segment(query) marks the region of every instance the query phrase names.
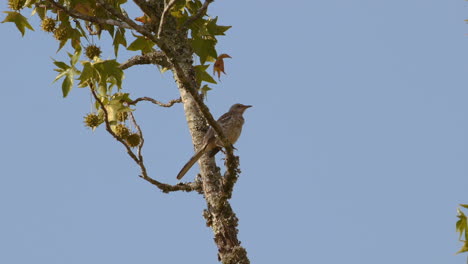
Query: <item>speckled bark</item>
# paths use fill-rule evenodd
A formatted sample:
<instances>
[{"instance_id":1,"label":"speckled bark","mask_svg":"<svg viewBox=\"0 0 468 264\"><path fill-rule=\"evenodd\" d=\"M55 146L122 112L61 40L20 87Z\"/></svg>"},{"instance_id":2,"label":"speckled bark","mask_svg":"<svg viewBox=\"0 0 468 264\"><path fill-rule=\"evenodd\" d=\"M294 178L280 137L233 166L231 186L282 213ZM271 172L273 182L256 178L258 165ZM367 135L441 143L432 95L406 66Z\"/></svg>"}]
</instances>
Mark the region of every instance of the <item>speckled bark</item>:
<instances>
[{"instance_id":1,"label":"speckled bark","mask_svg":"<svg viewBox=\"0 0 468 264\"><path fill-rule=\"evenodd\" d=\"M214 240L218 248L218 257L221 262L225 264L246 264L250 263L246 250L239 244L241 244L237 237L238 231L237 227L238 220L230 205L223 187L221 175L219 169L216 165L214 158L210 158L205 155L199 161L202 184L207 206L203 214L206 220L207 226L211 227L214 233ZM193 62L193 54L187 38L173 27L174 21L169 18L164 31L161 37L160 47L168 57L168 59L173 65L173 72L181 97L184 107L186 119L193 143L197 149L201 147L203 137L208 128L205 119L199 110L196 102L192 96L190 91L198 91Z\"/></svg>"}]
</instances>

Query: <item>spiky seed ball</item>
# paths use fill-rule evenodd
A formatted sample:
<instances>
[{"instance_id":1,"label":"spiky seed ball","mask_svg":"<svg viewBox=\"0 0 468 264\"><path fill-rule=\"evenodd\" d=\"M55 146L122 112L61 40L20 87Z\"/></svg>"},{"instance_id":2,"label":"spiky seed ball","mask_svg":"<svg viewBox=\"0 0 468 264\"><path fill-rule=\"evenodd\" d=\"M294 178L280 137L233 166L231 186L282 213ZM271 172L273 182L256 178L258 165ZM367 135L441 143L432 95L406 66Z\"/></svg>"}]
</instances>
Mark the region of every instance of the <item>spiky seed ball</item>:
<instances>
[{"instance_id":1,"label":"spiky seed ball","mask_svg":"<svg viewBox=\"0 0 468 264\"><path fill-rule=\"evenodd\" d=\"M86 47L86 56L90 59L94 59L94 57L99 57L101 54L101 49L95 45L90 45Z\"/></svg>"},{"instance_id":2,"label":"spiky seed ball","mask_svg":"<svg viewBox=\"0 0 468 264\"><path fill-rule=\"evenodd\" d=\"M130 133L129 129L123 124L118 124L115 128L115 134L119 137L123 139L127 139L125 138L129 137Z\"/></svg>"},{"instance_id":3,"label":"spiky seed ball","mask_svg":"<svg viewBox=\"0 0 468 264\"><path fill-rule=\"evenodd\" d=\"M46 31L47 32L53 32L55 29L56 25L56 21L53 19L48 17L43 20L42 21L41 26L42 30Z\"/></svg>"},{"instance_id":4,"label":"spiky seed ball","mask_svg":"<svg viewBox=\"0 0 468 264\"><path fill-rule=\"evenodd\" d=\"M62 41L67 39L68 35L68 29L66 27L60 26L54 30L54 36L58 41Z\"/></svg>"},{"instance_id":5,"label":"spiky seed ball","mask_svg":"<svg viewBox=\"0 0 468 264\"><path fill-rule=\"evenodd\" d=\"M85 126L92 128L94 128L100 125L101 123L100 119L99 118L96 114L90 113L84 117L84 120Z\"/></svg>"},{"instance_id":6,"label":"spiky seed ball","mask_svg":"<svg viewBox=\"0 0 468 264\"><path fill-rule=\"evenodd\" d=\"M126 141L130 147L137 147L140 143L141 139L139 135L137 133L133 133L131 134L127 137Z\"/></svg>"},{"instance_id":7,"label":"spiky seed ball","mask_svg":"<svg viewBox=\"0 0 468 264\"><path fill-rule=\"evenodd\" d=\"M121 122L125 122L128 118L128 112L119 112L117 115L117 120Z\"/></svg>"},{"instance_id":8,"label":"spiky seed ball","mask_svg":"<svg viewBox=\"0 0 468 264\"><path fill-rule=\"evenodd\" d=\"M26 1L27 0L9 0L8 3L9 8L12 10L18 11L22 9L23 8Z\"/></svg>"}]
</instances>

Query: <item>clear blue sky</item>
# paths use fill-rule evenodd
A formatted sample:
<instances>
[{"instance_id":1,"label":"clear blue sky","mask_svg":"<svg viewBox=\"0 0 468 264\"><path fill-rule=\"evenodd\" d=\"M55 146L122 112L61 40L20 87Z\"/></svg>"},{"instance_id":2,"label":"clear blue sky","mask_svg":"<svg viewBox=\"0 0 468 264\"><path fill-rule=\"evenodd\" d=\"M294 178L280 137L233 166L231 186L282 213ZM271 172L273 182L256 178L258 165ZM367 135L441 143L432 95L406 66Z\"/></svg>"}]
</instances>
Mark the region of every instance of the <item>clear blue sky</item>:
<instances>
[{"instance_id":1,"label":"clear blue sky","mask_svg":"<svg viewBox=\"0 0 468 264\"><path fill-rule=\"evenodd\" d=\"M207 103L217 117L237 102L255 105L245 113L246 123L243 134L236 146L241 157L242 174L231 201L240 220L239 236L253 263L316 263L389 264L400 263L453 264L466 262L466 255L453 255L460 247L454 228L457 204L468 202L468 27L463 20L468 17L468 7L466 1L404 0L389 1L363 0L354 1L335 0L327 1L215 1L208 13L219 16L220 23L234 26L221 41L218 51L233 56L226 63L227 74L209 95ZM86 90L75 89L63 100L59 84L50 85L55 75L50 57L61 59L63 54L56 55L57 43L37 28L22 39L13 24L1 24L0 74L2 82L0 170L0 263L46 263L50 264L113 263L217 263L211 229L205 227L202 211L205 207L204 200L197 194L177 193L165 195L137 177L139 171L119 145L101 129L93 132L83 126L82 117L91 110L91 99ZM136 113L146 133L145 157L152 177L175 184L175 175L193 151L180 104L168 110L141 103ZM169 73L162 75L152 66L127 70L124 90L166 101L176 97L177 92ZM123 52L118 60L127 59L132 54ZM186 177L192 179L198 168L194 168ZM106 50L103 57L111 58L112 51ZM129 10L132 18L140 14ZM105 40L95 42L105 46Z\"/></svg>"}]
</instances>

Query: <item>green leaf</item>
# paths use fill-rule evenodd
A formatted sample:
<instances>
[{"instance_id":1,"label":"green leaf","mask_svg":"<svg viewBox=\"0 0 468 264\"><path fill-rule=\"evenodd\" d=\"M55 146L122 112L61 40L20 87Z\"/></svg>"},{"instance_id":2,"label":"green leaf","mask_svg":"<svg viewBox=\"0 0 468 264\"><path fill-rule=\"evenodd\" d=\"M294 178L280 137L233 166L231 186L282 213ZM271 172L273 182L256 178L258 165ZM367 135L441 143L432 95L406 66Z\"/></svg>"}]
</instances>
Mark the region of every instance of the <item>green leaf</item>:
<instances>
[{"instance_id":1,"label":"green leaf","mask_svg":"<svg viewBox=\"0 0 468 264\"><path fill-rule=\"evenodd\" d=\"M22 15L18 12L6 11L2 12L8 14L4 20L0 23L11 22L13 22L21 33L22 35L23 37L25 33L25 28L27 28L33 31L35 31L34 30L27 20L27 18Z\"/></svg>"},{"instance_id":2,"label":"green leaf","mask_svg":"<svg viewBox=\"0 0 468 264\"><path fill-rule=\"evenodd\" d=\"M138 36L127 48L127 50L134 51L136 51L141 50L143 54L145 53L149 53L153 51L152 47L156 44L150 40L149 40L144 37Z\"/></svg>"},{"instance_id":3,"label":"green leaf","mask_svg":"<svg viewBox=\"0 0 468 264\"><path fill-rule=\"evenodd\" d=\"M79 31L82 37L83 36L89 43L89 39L88 39L86 31L85 31L81 25L80 21L76 20L75 22L75 26L78 31L79 29Z\"/></svg>"},{"instance_id":4,"label":"green leaf","mask_svg":"<svg viewBox=\"0 0 468 264\"><path fill-rule=\"evenodd\" d=\"M207 95L208 91L212 90L209 86L205 84L201 89L200 89L204 97L207 98Z\"/></svg>"},{"instance_id":5,"label":"green leaf","mask_svg":"<svg viewBox=\"0 0 468 264\"><path fill-rule=\"evenodd\" d=\"M39 0L27 0L24 5L25 7L30 8L32 8L30 7L38 1Z\"/></svg>"},{"instance_id":6,"label":"green leaf","mask_svg":"<svg viewBox=\"0 0 468 264\"><path fill-rule=\"evenodd\" d=\"M105 83L100 83L98 87L98 94L101 96L106 96L107 94L107 84Z\"/></svg>"},{"instance_id":7,"label":"green leaf","mask_svg":"<svg viewBox=\"0 0 468 264\"><path fill-rule=\"evenodd\" d=\"M108 60L104 61L101 61L94 64L94 67L97 71L99 75L99 84L101 85L105 85L105 83L109 82L112 84L116 84L119 90L120 88L121 90L122 81L124 77L123 70L119 68L120 64L115 60ZM113 78L113 81L112 79L108 78Z\"/></svg>"},{"instance_id":8,"label":"green leaf","mask_svg":"<svg viewBox=\"0 0 468 264\"><path fill-rule=\"evenodd\" d=\"M80 81L78 85L80 88L88 86L89 82L92 82L93 80L96 76L96 71L93 66L89 61L84 61L86 62L82 62L83 66L83 68L80 77L77 79Z\"/></svg>"},{"instance_id":9,"label":"green leaf","mask_svg":"<svg viewBox=\"0 0 468 264\"><path fill-rule=\"evenodd\" d=\"M202 4L200 0L196 0L194 1L187 1L186 6L188 10L192 15L196 13L202 6Z\"/></svg>"},{"instance_id":10,"label":"green leaf","mask_svg":"<svg viewBox=\"0 0 468 264\"><path fill-rule=\"evenodd\" d=\"M55 61L55 59L53 63L58 67L63 70L66 70L70 68L70 66L65 63L60 61Z\"/></svg>"},{"instance_id":11,"label":"green leaf","mask_svg":"<svg viewBox=\"0 0 468 264\"><path fill-rule=\"evenodd\" d=\"M82 36L80 31L77 29L73 29L70 34L71 44L75 51L81 51L81 39L80 41L81 36Z\"/></svg>"},{"instance_id":12,"label":"green leaf","mask_svg":"<svg viewBox=\"0 0 468 264\"><path fill-rule=\"evenodd\" d=\"M460 204L460 206L461 206L468 209L468 204Z\"/></svg>"},{"instance_id":13,"label":"green leaf","mask_svg":"<svg viewBox=\"0 0 468 264\"><path fill-rule=\"evenodd\" d=\"M81 55L81 49L77 51L76 50L74 54L68 53L67 51L67 53L70 58L70 62L72 66L76 65L76 64L78 61Z\"/></svg>"},{"instance_id":14,"label":"green leaf","mask_svg":"<svg viewBox=\"0 0 468 264\"><path fill-rule=\"evenodd\" d=\"M224 33L233 26L220 26L216 24L218 19L218 17L217 17L213 19L209 19L206 25L207 31L208 31L210 35L214 36L219 35L225 35Z\"/></svg>"},{"instance_id":15,"label":"green leaf","mask_svg":"<svg viewBox=\"0 0 468 264\"><path fill-rule=\"evenodd\" d=\"M464 241L464 243L461 249L457 252L455 253L457 254L461 253L466 252L468 251L468 241Z\"/></svg>"},{"instance_id":16,"label":"green leaf","mask_svg":"<svg viewBox=\"0 0 468 264\"><path fill-rule=\"evenodd\" d=\"M208 39L196 38L191 40L191 44L194 51L199 57L200 59L200 63L203 64L208 60L212 60L218 57L217 54L216 49L215 51L216 40Z\"/></svg>"},{"instance_id":17,"label":"green leaf","mask_svg":"<svg viewBox=\"0 0 468 264\"><path fill-rule=\"evenodd\" d=\"M68 70L65 78L62 84L62 89L63 97L65 98L68 94L72 88L73 86L74 79L73 77L74 75L72 70Z\"/></svg>"},{"instance_id":18,"label":"green leaf","mask_svg":"<svg viewBox=\"0 0 468 264\"><path fill-rule=\"evenodd\" d=\"M466 240L467 223L468 223L466 215L458 208L457 209L457 216L459 219L456 223L456 232L460 233L459 234L459 238L460 240L462 236L465 232L465 238Z\"/></svg>"},{"instance_id":19,"label":"green leaf","mask_svg":"<svg viewBox=\"0 0 468 264\"><path fill-rule=\"evenodd\" d=\"M206 70L209 66L210 65L198 65L194 67L198 85L200 86L203 81L210 83L216 84L217 83L212 76L207 73Z\"/></svg>"},{"instance_id":20,"label":"green leaf","mask_svg":"<svg viewBox=\"0 0 468 264\"><path fill-rule=\"evenodd\" d=\"M42 20L44 19L46 15L46 11L47 11L45 8L39 7L36 6L33 10L31 14L31 16L32 16L37 13L38 15L41 19Z\"/></svg>"},{"instance_id":21,"label":"green leaf","mask_svg":"<svg viewBox=\"0 0 468 264\"><path fill-rule=\"evenodd\" d=\"M114 38L113 44L114 48L115 55L117 58L118 54L119 45L121 45L125 47L127 47L127 42L125 36L125 29L122 28L117 31L114 37Z\"/></svg>"},{"instance_id":22,"label":"green leaf","mask_svg":"<svg viewBox=\"0 0 468 264\"><path fill-rule=\"evenodd\" d=\"M110 98L113 100L117 100L121 102L129 102L133 101L129 98L129 93L116 93Z\"/></svg>"}]
</instances>

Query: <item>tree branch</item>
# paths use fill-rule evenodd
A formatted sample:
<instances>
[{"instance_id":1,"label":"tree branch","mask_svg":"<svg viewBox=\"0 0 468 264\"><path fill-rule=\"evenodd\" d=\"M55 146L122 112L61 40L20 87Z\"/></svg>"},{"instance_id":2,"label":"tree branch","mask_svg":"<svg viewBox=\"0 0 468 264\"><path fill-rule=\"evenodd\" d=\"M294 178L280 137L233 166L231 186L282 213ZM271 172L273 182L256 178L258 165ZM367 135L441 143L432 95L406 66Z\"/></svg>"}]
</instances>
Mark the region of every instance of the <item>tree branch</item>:
<instances>
[{"instance_id":1,"label":"tree branch","mask_svg":"<svg viewBox=\"0 0 468 264\"><path fill-rule=\"evenodd\" d=\"M185 191L187 192L196 191L201 194L203 193L201 182L198 181L186 183L179 183L175 185L171 185L162 183L151 178L146 175L139 175L139 177L145 180L159 188L164 193L166 193L178 191Z\"/></svg>"},{"instance_id":2,"label":"tree branch","mask_svg":"<svg viewBox=\"0 0 468 264\"><path fill-rule=\"evenodd\" d=\"M129 29L133 29L128 24L123 22L112 19L108 19L92 16L85 15L75 11L67 8L59 3L52 0L45 0L48 2L52 4L52 5L68 14L70 16L74 18L80 19L94 23L101 24L105 24L113 26L116 26Z\"/></svg>"},{"instance_id":3,"label":"tree branch","mask_svg":"<svg viewBox=\"0 0 468 264\"><path fill-rule=\"evenodd\" d=\"M163 12L162 12L160 21L157 34L157 38L159 39L162 31L163 26L165 22L165 18L170 9L173 7L177 0L170 0L170 1L167 5L165 2L165 6Z\"/></svg>"},{"instance_id":4,"label":"tree branch","mask_svg":"<svg viewBox=\"0 0 468 264\"><path fill-rule=\"evenodd\" d=\"M154 64L156 64L166 68L170 68L172 66L171 65L162 51L155 51L153 52L142 55L136 55L120 65L120 69L124 70L131 67L135 65Z\"/></svg>"},{"instance_id":5,"label":"tree branch","mask_svg":"<svg viewBox=\"0 0 468 264\"><path fill-rule=\"evenodd\" d=\"M182 102L181 98L171 100L167 103L163 103L152 98L148 97L140 97L128 103L128 104L133 105L141 101L148 101L163 107L170 107L174 105L176 103L180 103Z\"/></svg>"},{"instance_id":6,"label":"tree branch","mask_svg":"<svg viewBox=\"0 0 468 264\"><path fill-rule=\"evenodd\" d=\"M104 1L102 0L96 0L108 13L118 18L129 25L131 28L148 37L152 36L152 34L147 30L143 27L137 24L132 20L126 16Z\"/></svg>"},{"instance_id":7,"label":"tree branch","mask_svg":"<svg viewBox=\"0 0 468 264\"><path fill-rule=\"evenodd\" d=\"M202 17L205 15L209 5L210 4L215 1L213 0L205 0L204 4L202 6L197 12L197 13L187 19L182 27L183 30L187 29L193 22Z\"/></svg>"},{"instance_id":8,"label":"tree branch","mask_svg":"<svg viewBox=\"0 0 468 264\"><path fill-rule=\"evenodd\" d=\"M141 148L144 141L140 127L137 124L131 112L130 115L140 136L141 140L138 151L138 157L134 154L130 147L123 139L119 137L113 132L111 128L107 110L103 102L99 98L93 88L93 85L90 85L90 89L92 94L94 98L99 104L104 113L104 119L107 131L118 141L123 144L126 149L128 154L137 164L140 168L142 174L138 176L158 187L162 192L167 193L177 191L187 191L185 192L194 191L201 192L201 186L198 182L184 184L180 183L176 185L171 185L160 182L148 176L146 168L144 164L142 155L141 154Z\"/></svg>"},{"instance_id":9,"label":"tree branch","mask_svg":"<svg viewBox=\"0 0 468 264\"><path fill-rule=\"evenodd\" d=\"M227 173L225 176L225 181L227 190L231 190L237 178L238 166L237 158L233 155L233 147L227 140L220 126L214 118L208 108L204 103L198 92L199 87L195 80L189 79L180 65L180 61L176 60L177 56L171 53L171 50L163 40L159 46L169 59L172 65L172 69L175 73L182 84L182 88L190 94L194 100L196 105L203 116L216 133L221 141L226 151L226 159ZM229 199L231 191L222 199L224 200ZM219 206L220 206L224 203L221 199Z\"/></svg>"},{"instance_id":10,"label":"tree branch","mask_svg":"<svg viewBox=\"0 0 468 264\"><path fill-rule=\"evenodd\" d=\"M142 153L142 148L144 144L144 139L142 131L140 127L137 123L135 118L133 114L134 113L130 111L129 113L128 111L131 120L134 126L137 130L138 134L140 137L140 143L138 146L138 155L139 163L144 164Z\"/></svg>"}]
</instances>

